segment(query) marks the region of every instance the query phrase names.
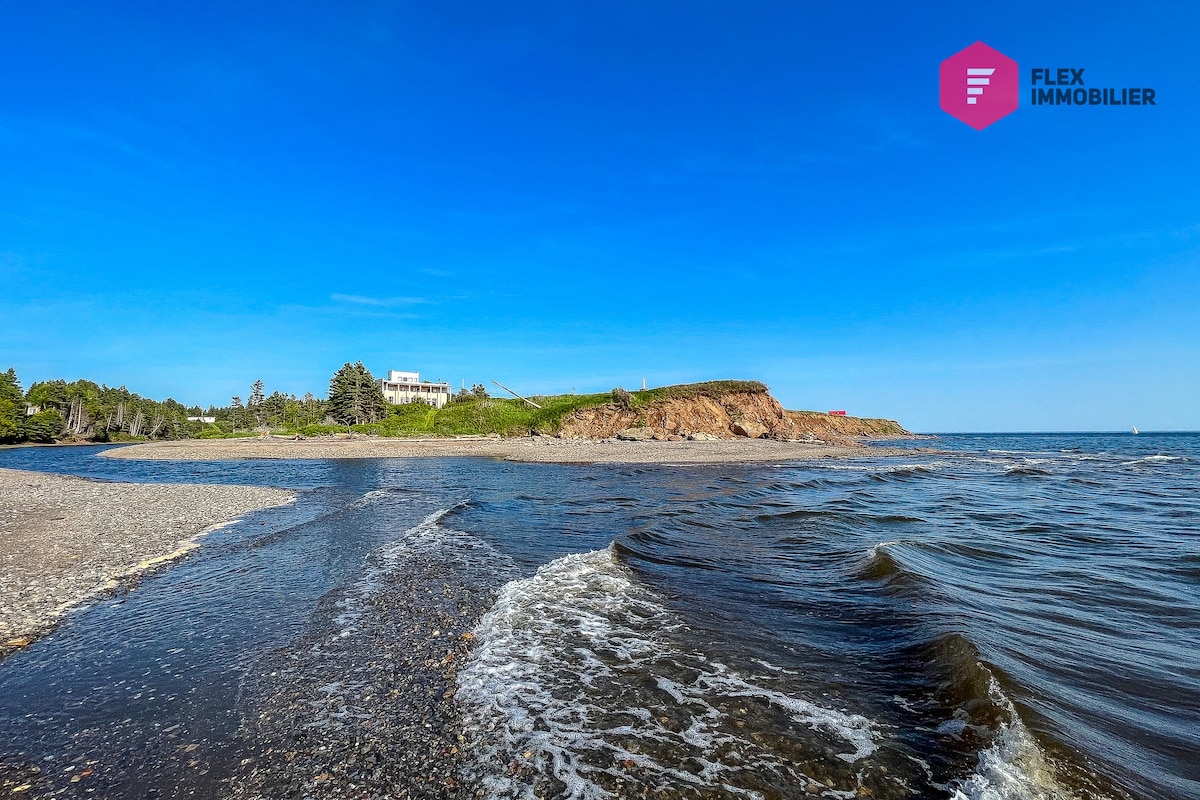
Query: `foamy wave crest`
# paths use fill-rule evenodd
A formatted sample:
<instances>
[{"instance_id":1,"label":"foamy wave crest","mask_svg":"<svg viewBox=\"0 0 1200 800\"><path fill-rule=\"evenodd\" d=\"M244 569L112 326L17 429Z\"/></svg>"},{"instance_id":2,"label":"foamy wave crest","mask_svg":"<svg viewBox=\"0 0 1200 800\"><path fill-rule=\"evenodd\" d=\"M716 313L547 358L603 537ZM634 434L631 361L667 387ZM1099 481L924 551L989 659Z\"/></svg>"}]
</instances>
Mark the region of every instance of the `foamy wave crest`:
<instances>
[{"instance_id":1,"label":"foamy wave crest","mask_svg":"<svg viewBox=\"0 0 1200 800\"><path fill-rule=\"evenodd\" d=\"M991 701L1006 711L1009 720L1000 727L991 747L979 753L975 773L954 788L952 800L1075 800L1078 796L1065 788L1055 777L1054 771L1038 745L1020 719L1013 705L993 678L988 686Z\"/></svg>"},{"instance_id":2,"label":"foamy wave crest","mask_svg":"<svg viewBox=\"0 0 1200 800\"><path fill-rule=\"evenodd\" d=\"M881 550L896 545L902 544L902 540L891 540L877 543L868 548L865 552L867 562L872 562L877 559Z\"/></svg>"},{"instance_id":3,"label":"foamy wave crest","mask_svg":"<svg viewBox=\"0 0 1200 800\"><path fill-rule=\"evenodd\" d=\"M1131 466L1147 464L1151 464L1180 461L1184 461L1189 460L1185 457L1181 456L1173 456L1161 454L1147 456L1131 461L1123 462L1121 466Z\"/></svg>"},{"instance_id":4,"label":"foamy wave crest","mask_svg":"<svg viewBox=\"0 0 1200 800\"><path fill-rule=\"evenodd\" d=\"M366 492L349 504L347 508L355 508L378 505L386 502L390 500L394 500L408 494L408 490L397 487L388 487L373 490Z\"/></svg>"},{"instance_id":5,"label":"foamy wave crest","mask_svg":"<svg viewBox=\"0 0 1200 800\"><path fill-rule=\"evenodd\" d=\"M866 717L822 707L769 685L773 677L749 677L686 648L688 628L616 560L611 549L564 557L542 567L533 577L508 583L476 630L478 644L470 662L458 672L458 700L468 740L479 763L477 777L493 798L561 797L584 800L662 791L672 794L710 789L718 796L764 797L780 784L806 786L815 793L856 792L865 766L856 763L876 750L873 726ZM800 770L815 760L822 762L818 781Z\"/></svg>"}]
</instances>

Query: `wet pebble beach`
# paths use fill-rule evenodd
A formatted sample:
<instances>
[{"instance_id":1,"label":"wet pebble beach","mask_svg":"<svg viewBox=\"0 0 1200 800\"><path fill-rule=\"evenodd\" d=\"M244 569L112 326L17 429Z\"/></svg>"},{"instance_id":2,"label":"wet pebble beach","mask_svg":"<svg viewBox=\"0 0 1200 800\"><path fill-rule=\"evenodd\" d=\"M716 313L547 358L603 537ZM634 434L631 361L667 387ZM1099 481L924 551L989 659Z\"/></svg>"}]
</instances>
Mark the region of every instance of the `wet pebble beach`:
<instances>
[{"instance_id":1,"label":"wet pebble beach","mask_svg":"<svg viewBox=\"0 0 1200 800\"><path fill-rule=\"evenodd\" d=\"M295 497L290 491L250 486L143 484L94 481L75 477L0 468L0 657L20 649L55 627L63 615L89 598L128 589L144 574L186 554L197 545L193 539L212 527L246 513L290 502Z\"/></svg>"},{"instance_id":2,"label":"wet pebble beach","mask_svg":"<svg viewBox=\"0 0 1200 800\"><path fill-rule=\"evenodd\" d=\"M476 797L478 789L467 775L469 762L462 721L454 700L457 670L474 645L472 629L493 601L507 571L503 565L482 578L477 571L480 542L439 528L433 522L409 532L404 539L373 554L363 580L324 597L307 634L296 643L264 655L245 679L239 701L243 709L241 748L247 754L231 779L229 797L259 800L282 797L443 798Z\"/></svg>"}]
</instances>

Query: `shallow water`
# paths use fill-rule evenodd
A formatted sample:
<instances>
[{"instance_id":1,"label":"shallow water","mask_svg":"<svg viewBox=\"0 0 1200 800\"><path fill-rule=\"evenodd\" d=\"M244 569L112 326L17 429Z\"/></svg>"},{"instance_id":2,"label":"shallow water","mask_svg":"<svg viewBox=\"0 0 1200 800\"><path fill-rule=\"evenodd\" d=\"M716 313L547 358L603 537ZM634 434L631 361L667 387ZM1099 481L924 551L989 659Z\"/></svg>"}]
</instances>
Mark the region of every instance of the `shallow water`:
<instances>
[{"instance_id":1,"label":"shallow water","mask_svg":"<svg viewBox=\"0 0 1200 800\"><path fill-rule=\"evenodd\" d=\"M329 676L343 670L365 686L382 682L379 636L404 637L433 605L472 628L472 651L454 673L461 783L497 797L687 796L692 797L1200 797L1200 525L1200 435L1060 435L951 436L913 443L946 453L790 464L671 467L519 465L480 459L204 463L107 460L88 447L0 451L0 466L65 472L104 479L252 483L297 489L296 506L257 514L207 537L198 554L144 581L135 591L77 614L54 634L0 663L0 759L43 766L42 793L120 797L216 797L236 787L259 739L245 734L277 678L262 665L286 660L332 697L345 693ZM439 597L415 597L406 609L369 602L414 563L440 579ZM313 713L317 740L326 725L381 725L390 712L365 695ZM317 633L345 643L313 657Z\"/></svg>"}]
</instances>

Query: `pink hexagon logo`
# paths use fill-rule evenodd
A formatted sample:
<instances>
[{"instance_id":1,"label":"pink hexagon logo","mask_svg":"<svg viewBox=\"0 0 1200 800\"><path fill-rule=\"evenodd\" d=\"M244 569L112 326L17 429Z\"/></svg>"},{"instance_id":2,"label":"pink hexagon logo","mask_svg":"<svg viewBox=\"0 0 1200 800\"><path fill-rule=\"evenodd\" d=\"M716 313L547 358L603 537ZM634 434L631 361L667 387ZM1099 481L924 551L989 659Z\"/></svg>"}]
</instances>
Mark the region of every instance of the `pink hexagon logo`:
<instances>
[{"instance_id":1,"label":"pink hexagon logo","mask_svg":"<svg viewBox=\"0 0 1200 800\"><path fill-rule=\"evenodd\" d=\"M940 66L940 106L946 112L977 130L981 130L1016 110L1019 99L1018 66L1016 62L982 42L978 41L943 61Z\"/></svg>"}]
</instances>

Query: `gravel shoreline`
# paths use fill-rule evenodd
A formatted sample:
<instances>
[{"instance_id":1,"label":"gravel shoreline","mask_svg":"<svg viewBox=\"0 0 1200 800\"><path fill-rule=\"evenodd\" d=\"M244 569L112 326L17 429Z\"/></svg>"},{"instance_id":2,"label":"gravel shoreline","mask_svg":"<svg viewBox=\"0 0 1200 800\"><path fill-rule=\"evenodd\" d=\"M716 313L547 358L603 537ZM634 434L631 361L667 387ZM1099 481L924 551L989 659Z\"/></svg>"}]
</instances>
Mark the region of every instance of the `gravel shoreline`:
<instances>
[{"instance_id":1,"label":"gravel shoreline","mask_svg":"<svg viewBox=\"0 0 1200 800\"><path fill-rule=\"evenodd\" d=\"M813 443L742 439L710 441L628 441L568 439L546 436L515 438L492 438L394 439L362 436L297 440L283 437L156 442L109 449L100 454L109 458L152 460L313 459L473 456L521 462L560 463L626 463L699 464L788 461L821 458L849 458L912 454L912 449L849 447Z\"/></svg>"},{"instance_id":2,"label":"gravel shoreline","mask_svg":"<svg viewBox=\"0 0 1200 800\"><path fill-rule=\"evenodd\" d=\"M238 736L246 757L229 780L227 796L232 800L274 800L280 798L352 798L381 800L468 800L481 789L468 773L472 763L455 698L457 668L474 647L472 630L491 603L504 579L499 573L480 575L475 551L480 544L452 535L441 545L384 548L401 552L400 558L377 553L368 558L369 592L352 585L324 597L308 632L292 645L264 654L245 677L239 696L243 724Z\"/></svg>"},{"instance_id":3,"label":"gravel shoreline","mask_svg":"<svg viewBox=\"0 0 1200 800\"><path fill-rule=\"evenodd\" d=\"M292 492L266 487L102 482L61 475L5 469L0 469L0 659L52 630L68 611L91 598L132 588L142 576L198 547L196 538L243 514L294 501Z\"/></svg>"}]
</instances>

